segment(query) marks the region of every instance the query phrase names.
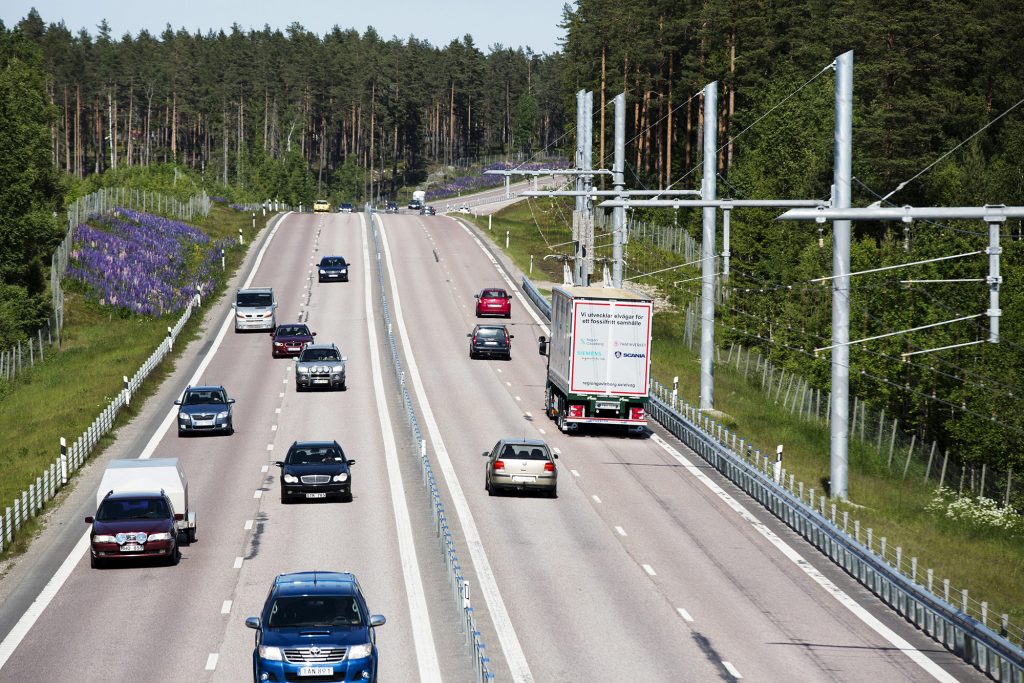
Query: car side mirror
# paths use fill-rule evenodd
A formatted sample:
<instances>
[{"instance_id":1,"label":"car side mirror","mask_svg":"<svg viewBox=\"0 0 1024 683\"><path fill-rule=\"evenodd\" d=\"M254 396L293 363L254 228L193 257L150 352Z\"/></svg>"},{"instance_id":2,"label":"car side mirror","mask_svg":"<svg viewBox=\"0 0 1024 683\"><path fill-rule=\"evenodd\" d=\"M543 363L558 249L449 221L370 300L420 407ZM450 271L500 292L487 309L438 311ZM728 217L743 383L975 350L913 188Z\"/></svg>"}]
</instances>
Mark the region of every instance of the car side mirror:
<instances>
[{"instance_id":1,"label":"car side mirror","mask_svg":"<svg viewBox=\"0 0 1024 683\"><path fill-rule=\"evenodd\" d=\"M278 467L282 467L284 466L284 462L282 461L276 461L275 460L274 465Z\"/></svg>"},{"instance_id":2,"label":"car side mirror","mask_svg":"<svg viewBox=\"0 0 1024 683\"><path fill-rule=\"evenodd\" d=\"M311 333L311 337L312 335L313 337L317 336L317 333L315 331Z\"/></svg>"},{"instance_id":3,"label":"car side mirror","mask_svg":"<svg viewBox=\"0 0 1024 683\"><path fill-rule=\"evenodd\" d=\"M548 339L544 336L540 336L538 339L538 349L539 355L544 356L548 356Z\"/></svg>"},{"instance_id":4,"label":"car side mirror","mask_svg":"<svg viewBox=\"0 0 1024 683\"><path fill-rule=\"evenodd\" d=\"M554 453L552 454L554 459L558 459L559 457L560 456L556 453Z\"/></svg>"},{"instance_id":5,"label":"car side mirror","mask_svg":"<svg viewBox=\"0 0 1024 683\"><path fill-rule=\"evenodd\" d=\"M234 404L236 403L236 399L232 398L229 398L228 400L228 404Z\"/></svg>"},{"instance_id":6,"label":"car side mirror","mask_svg":"<svg viewBox=\"0 0 1024 683\"><path fill-rule=\"evenodd\" d=\"M92 516L86 516L84 519L85 523L90 524L94 523L94 517Z\"/></svg>"},{"instance_id":7,"label":"car side mirror","mask_svg":"<svg viewBox=\"0 0 1024 683\"><path fill-rule=\"evenodd\" d=\"M515 337L515 335L511 334L509 336L510 339L514 339Z\"/></svg>"},{"instance_id":8,"label":"car side mirror","mask_svg":"<svg viewBox=\"0 0 1024 683\"><path fill-rule=\"evenodd\" d=\"M272 308L275 309L279 306L278 305L276 302L272 304Z\"/></svg>"},{"instance_id":9,"label":"car side mirror","mask_svg":"<svg viewBox=\"0 0 1024 683\"><path fill-rule=\"evenodd\" d=\"M248 617L245 621L245 625L249 628L257 630L261 627L261 621L259 617Z\"/></svg>"},{"instance_id":10,"label":"car side mirror","mask_svg":"<svg viewBox=\"0 0 1024 683\"><path fill-rule=\"evenodd\" d=\"M386 618L382 615L377 614L375 615L371 615L369 619L369 625L371 628L384 625L386 622Z\"/></svg>"},{"instance_id":11,"label":"car side mirror","mask_svg":"<svg viewBox=\"0 0 1024 683\"><path fill-rule=\"evenodd\" d=\"M269 336L274 337L276 336L276 332L271 332L270 331Z\"/></svg>"},{"instance_id":12,"label":"car side mirror","mask_svg":"<svg viewBox=\"0 0 1024 683\"><path fill-rule=\"evenodd\" d=\"M472 333L467 333L466 335L467 337L471 337L473 336Z\"/></svg>"},{"instance_id":13,"label":"car side mirror","mask_svg":"<svg viewBox=\"0 0 1024 683\"><path fill-rule=\"evenodd\" d=\"M185 517L183 513L175 513L173 517L175 521L183 521Z\"/></svg>"},{"instance_id":14,"label":"car side mirror","mask_svg":"<svg viewBox=\"0 0 1024 683\"><path fill-rule=\"evenodd\" d=\"M488 452L483 452L482 455L484 457L489 457L490 453Z\"/></svg>"},{"instance_id":15,"label":"car side mirror","mask_svg":"<svg viewBox=\"0 0 1024 683\"><path fill-rule=\"evenodd\" d=\"M179 399L174 401L174 405L181 405L181 400Z\"/></svg>"},{"instance_id":16,"label":"car side mirror","mask_svg":"<svg viewBox=\"0 0 1024 683\"><path fill-rule=\"evenodd\" d=\"M351 460L347 460L347 464L351 466L352 465L356 464L356 460L354 459L349 459Z\"/></svg>"}]
</instances>

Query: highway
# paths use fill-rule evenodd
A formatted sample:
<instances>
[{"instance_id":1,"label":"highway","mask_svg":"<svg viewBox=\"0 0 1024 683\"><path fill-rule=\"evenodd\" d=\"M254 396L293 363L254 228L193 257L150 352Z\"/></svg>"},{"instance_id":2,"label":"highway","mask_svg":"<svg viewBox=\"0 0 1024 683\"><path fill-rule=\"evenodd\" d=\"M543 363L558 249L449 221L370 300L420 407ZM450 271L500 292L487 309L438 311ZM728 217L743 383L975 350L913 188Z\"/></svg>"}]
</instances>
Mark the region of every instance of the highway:
<instances>
[{"instance_id":1,"label":"highway","mask_svg":"<svg viewBox=\"0 0 1024 683\"><path fill-rule=\"evenodd\" d=\"M258 613L274 576L279 572L312 569L349 570L357 575L371 608L389 619L378 631L382 681L471 680L472 670L443 568L384 339L369 214L290 214L276 222L253 251L237 282L275 287L279 323L307 319L319 342L336 342L348 359L348 391L295 393L291 360L271 358L268 335L232 333L226 297L206 310L206 328L136 420L83 476L26 556L0 582L0 681L108 680L237 681L250 677L253 636L243 619ZM473 605L498 681L843 680L980 680L980 674L907 625L661 430L641 437L559 434L541 411L545 367L535 345L545 326L519 296L512 305L513 360L469 360L467 335L474 323L473 294L485 285L519 289L507 263L454 217L378 214L387 294L418 412L473 593ZM181 458L189 478L199 537L176 567L135 566L92 571L82 543L102 464L107 458L141 456ZM295 439L337 439L355 464L352 503L280 504L274 463ZM504 435L543 438L560 451L559 498L486 495L482 453ZM179 439L168 426L174 400L188 382L223 384L237 401L234 436ZM330 254L342 254L352 264L349 283L316 283L312 264ZM68 569L63 584L50 581L63 562ZM52 599L28 608L41 591Z\"/></svg>"}]
</instances>

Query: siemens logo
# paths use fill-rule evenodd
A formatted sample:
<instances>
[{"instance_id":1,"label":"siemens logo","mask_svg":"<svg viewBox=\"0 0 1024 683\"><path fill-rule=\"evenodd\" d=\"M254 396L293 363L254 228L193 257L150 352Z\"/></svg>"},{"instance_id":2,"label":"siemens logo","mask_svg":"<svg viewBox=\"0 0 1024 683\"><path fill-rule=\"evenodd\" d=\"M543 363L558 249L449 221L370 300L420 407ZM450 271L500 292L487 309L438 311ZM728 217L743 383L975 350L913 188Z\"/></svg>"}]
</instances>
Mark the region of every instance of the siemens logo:
<instances>
[{"instance_id":1,"label":"siemens logo","mask_svg":"<svg viewBox=\"0 0 1024 683\"><path fill-rule=\"evenodd\" d=\"M578 355L582 357L589 357L600 358L602 354L596 351L584 351L586 350L578 352Z\"/></svg>"},{"instance_id":2,"label":"siemens logo","mask_svg":"<svg viewBox=\"0 0 1024 683\"><path fill-rule=\"evenodd\" d=\"M646 355L641 353L624 353L620 351L616 351L614 354L616 358L636 358L641 359L646 358Z\"/></svg>"}]
</instances>

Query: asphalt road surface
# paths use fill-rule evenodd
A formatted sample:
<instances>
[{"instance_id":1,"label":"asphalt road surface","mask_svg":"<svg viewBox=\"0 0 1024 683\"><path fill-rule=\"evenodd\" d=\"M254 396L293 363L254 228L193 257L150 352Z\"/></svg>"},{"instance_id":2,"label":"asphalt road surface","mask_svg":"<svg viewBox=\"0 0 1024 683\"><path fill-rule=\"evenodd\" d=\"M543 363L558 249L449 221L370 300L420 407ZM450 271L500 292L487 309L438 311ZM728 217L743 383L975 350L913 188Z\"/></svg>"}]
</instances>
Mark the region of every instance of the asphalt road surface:
<instances>
[{"instance_id":1,"label":"asphalt road surface","mask_svg":"<svg viewBox=\"0 0 1024 683\"><path fill-rule=\"evenodd\" d=\"M0 681L239 681L250 677L253 632L244 627L244 617L257 614L276 573L312 569L354 571L372 609L389 620L377 632L382 681L472 680L472 666L444 570L386 346L376 283L378 263L368 214L291 214L276 222L253 251L238 283L275 287L279 323L307 320L320 342L336 342L348 359L348 391L295 393L292 361L271 358L268 334L232 332L227 299L208 306L205 329L140 416L85 473L32 548L0 582ZM407 375L472 593L473 607L499 681L841 680L980 680L979 674L907 625L660 429L641 437L560 434L541 411L545 367L535 345L545 326L517 294L509 324L515 336L512 361L470 360L466 335L475 323L473 294L486 285L518 290L505 262L473 230L446 216L378 215L388 295ZM198 539L175 568L140 565L92 571L83 542L102 465L110 457L179 457L189 477L191 502L198 515ZM353 459L353 503L280 504L275 462L295 439L336 439ZM558 499L524 495L487 496L482 453L503 436L541 437L560 452ZM170 421L174 400L188 382L223 384L237 401L234 436L179 439ZM350 282L318 284L313 266L321 256L341 254L351 263Z\"/></svg>"}]
</instances>

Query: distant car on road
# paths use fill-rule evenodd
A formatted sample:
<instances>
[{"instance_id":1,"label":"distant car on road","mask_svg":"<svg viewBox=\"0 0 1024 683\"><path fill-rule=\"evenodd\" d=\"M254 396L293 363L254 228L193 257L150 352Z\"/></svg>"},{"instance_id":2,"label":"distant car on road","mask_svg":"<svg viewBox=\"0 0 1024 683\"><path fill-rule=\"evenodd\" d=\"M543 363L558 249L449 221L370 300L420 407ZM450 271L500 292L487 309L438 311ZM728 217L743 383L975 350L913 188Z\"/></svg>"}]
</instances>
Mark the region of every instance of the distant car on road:
<instances>
[{"instance_id":1,"label":"distant car on road","mask_svg":"<svg viewBox=\"0 0 1024 683\"><path fill-rule=\"evenodd\" d=\"M256 631L253 658L254 681L377 681L378 657L374 629L386 623L385 616L370 613L356 577L351 573L314 571L281 574L276 577L267 597L260 616L246 618L246 626Z\"/></svg>"},{"instance_id":2,"label":"distant car on road","mask_svg":"<svg viewBox=\"0 0 1024 683\"><path fill-rule=\"evenodd\" d=\"M296 391L302 391L314 388L337 389L346 390L346 357L342 356L337 346L333 344L313 344L307 345L296 359L295 371Z\"/></svg>"},{"instance_id":3,"label":"distant car on road","mask_svg":"<svg viewBox=\"0 0 1024 683\"><path fill-rule=\"evenodd\" d=\"M273 289L269 287L254 287L246 289L237 290L235 302L231 305L235 312L234 325L235 332L246 330L273 330L276 326L276 316L275 311L277 305Z\"/></svg>"},{"instance_id":4,"label":"distant car on road","mask_svg":"<svg viewBox=\"0 0 1024 683\"><path fill-rule=\"evenodd\" d=\"M341 203L339 210L340 213L353 213L354 210L353 203Z\"/></svg>"},{"instance_id":5,"label":"distant car on road","mask_svg":"<svg viewBox=\"0 0 1024 683\"><path fill-rule=\"evenodd\" d=\"M323 256L318 265L318 281L322 283L326 281L343 281L347 282L349 278L348 273L349 265L343 257L339 256Z\"/></svg>"},{"instance_id":6,"label":"distant car on road","mask_svg":"<svg viewBox=\"0 0 1024 683\"><path fill-rule=\"evenodd\" d=\"M296 499L322 499L335 495L348 502L352 501L351 476L350 466L355 464L355 460L347 460L340 445L335 441L330 442L296 441L291 445L284 461L278 461L274 464L281 468L280 487L281 503Z\"/></svg>"},{"instance_id":7,"label":"distant car on road","mask_svg":"<svg viewBox=\"0 0 1024 683\"><path fill-rule=\"evenodd\" d=\"M235 399L229 398L224 386L188 386L181 397L173 403L179 407L178 418L178 436L182 437L190 434L209 433L220 433L229 435L234 433L232 409Z\"/></svg>"},{"instance_id":8,"label":"distant car on road","mask_svg":"<svg viewBox=\"0 0 1024 683\"><path fill-rule=\"evenodd\" d=\"M306 345L313 343L316 333L311 331L306 324L298 323L288 323L279 325L274 332L270 334L272 338L272 357L276 358L297 356Z\"/></svg>"},{"instance_id":9,"label":"distant car on road","mask_svg":"<svg viewBox=\"0 0 1024 683\"><path fill-rule=\"evenodd\" d=\"M314 201L313 209L314 213L321 213L330 211L330 205L329 201L323 199L319 199Z\"/></svg>"},{"instance_id":10,"label":"distant car on road","mask_svg":"<svg viewBox=\"0 0 1024 683\"><path fill-rule=\"evenodd\" d=\"M431 216L436 215L436 208L430 205L426 205L428 206L423 206L420 210L420 215L429 215Z\"/></svg>"},{"instance_id":11,"label":"distant car on road","mask_svg":"<svg viewBox=\"0 0 1024 683\"><path fill-rule=\"evenodd\" d=\"M483 288L475 297L477 301L475 309L475 313L477 317L492 315L510 318L511 312L511 297L505 289L497 288Z\"/></svg>"},{"instance_id":12,"label":"distant car on road","mask_svg":"<svg viewBox=\"0 0 1024 683\"><path fill-rule=\"evenodd\" d=\"M490 451L482 453L484 457L488 458L485 473L485 488L492 497L505 490L528 490L542 492L553 498L557 496L557 468L554 460L559 456L553 453L544 441L531 439L507 438L498 441Z\"/></svg>"},{"instance_id":13,"label":"distant car on road","mask_svg":"<svg viewBox=\"0 0 1024 683\"><path fill-rule=\"evenodd\" d=\"M387 201L385 205L385 213L390 214L395 214L399 213L399 208L396 202L392 201Z\"/></svg>"},{"instance_id":14,"label":"distant car on road","mask_svg":"<svg viewBox=\"0 0 1024 683\"><path fill-rule=\"evenodd\" d=\"M470 338L469 355L471 359L482 357L495 357L511 360L511 340L515 337L507 331L506 325L475 325L473 332L466 334Z\"/></svg>"}]
</instances>

